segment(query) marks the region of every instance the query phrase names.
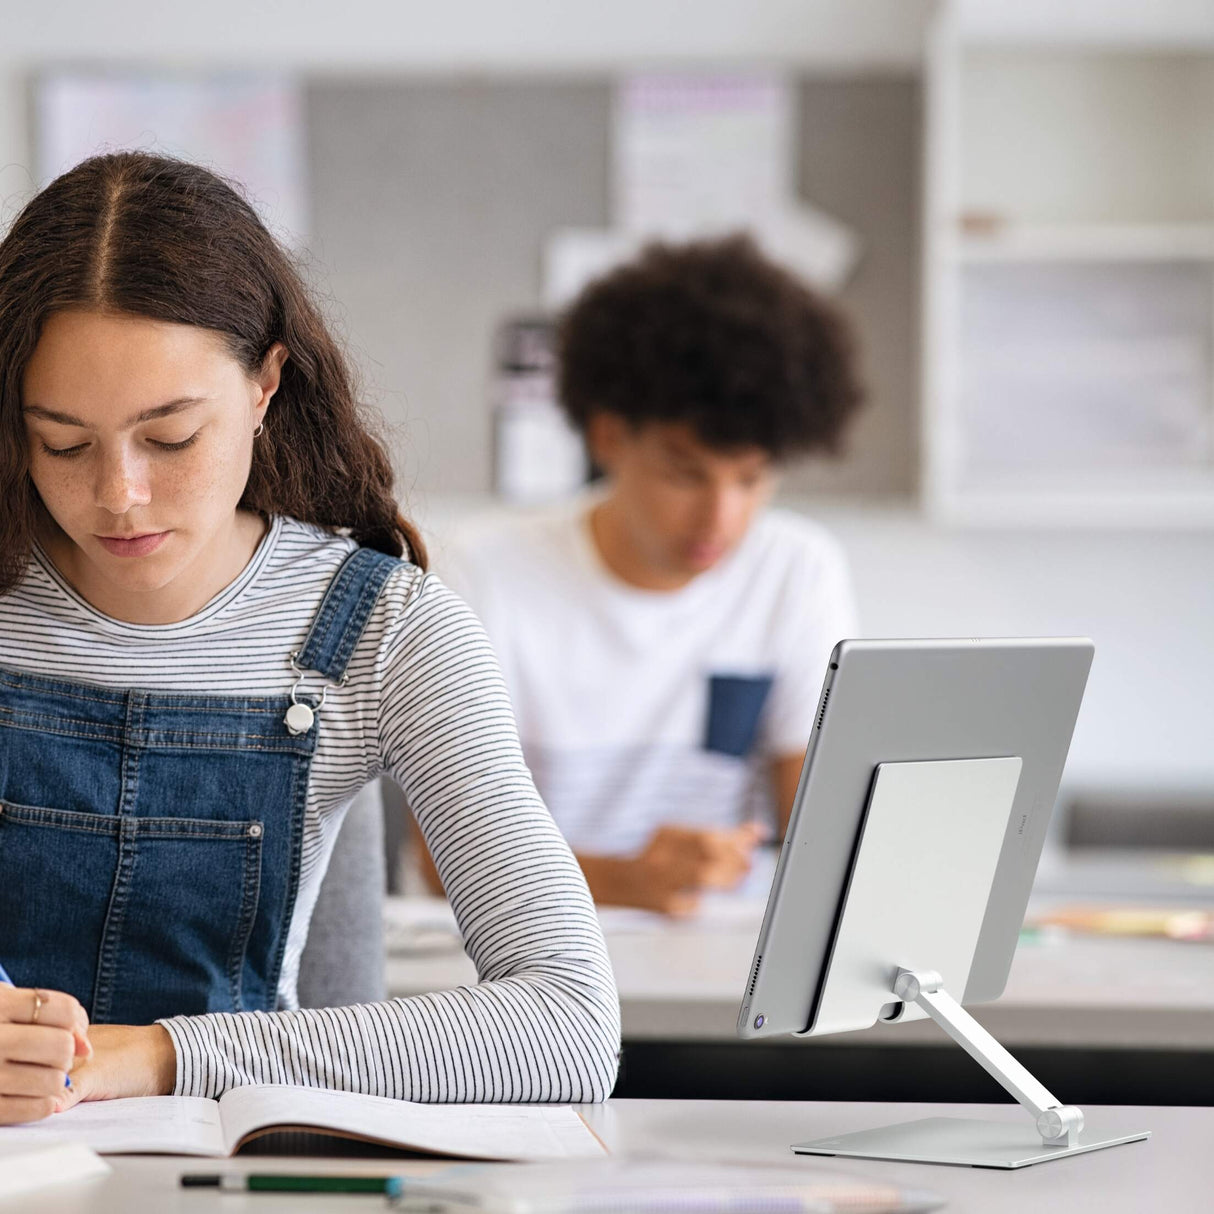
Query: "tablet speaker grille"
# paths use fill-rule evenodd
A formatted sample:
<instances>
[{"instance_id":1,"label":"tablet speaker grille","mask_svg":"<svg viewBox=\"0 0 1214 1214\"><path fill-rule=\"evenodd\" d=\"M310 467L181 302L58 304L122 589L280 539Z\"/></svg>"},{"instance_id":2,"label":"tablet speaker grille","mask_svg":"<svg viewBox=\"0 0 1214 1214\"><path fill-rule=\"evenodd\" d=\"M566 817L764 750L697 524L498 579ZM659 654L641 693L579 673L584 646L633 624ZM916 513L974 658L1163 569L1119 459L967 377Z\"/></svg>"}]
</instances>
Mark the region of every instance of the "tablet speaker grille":
<instances>
[{"instance_id":1,"label":"tablet speaker grille","mask_svg":"<svg viewBox=\"0 0 1214 1214\"><path fill-rule=\"evenodd\" d=\"M755 960L749 985L747 995L748 999L753 996L758 974L762 959L762 955L759 955Z\"/></svg>"},{"instance_id":2,"label":"tablet speaker grille","mask_svg":"<svg viewBox=\"0 0 1214 1214\"><path fill-rule=\"evenodd\" d=\"M830 693L830 688L827 688L823 697L815 728L819 731L825 714Z\"/></svg>"}]
</instances>

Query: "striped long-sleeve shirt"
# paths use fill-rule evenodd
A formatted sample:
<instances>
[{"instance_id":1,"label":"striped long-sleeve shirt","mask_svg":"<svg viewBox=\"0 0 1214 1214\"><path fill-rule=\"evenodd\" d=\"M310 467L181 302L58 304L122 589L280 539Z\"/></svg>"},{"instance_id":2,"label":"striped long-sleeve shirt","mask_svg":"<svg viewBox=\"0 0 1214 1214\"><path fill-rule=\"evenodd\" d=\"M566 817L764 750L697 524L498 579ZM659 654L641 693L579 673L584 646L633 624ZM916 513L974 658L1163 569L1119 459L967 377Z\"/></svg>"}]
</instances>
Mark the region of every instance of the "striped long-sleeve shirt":
<instances>
[{"instance_id":1,"label":"striped long-sleeve shirt","mask_svg":"<svg viewBox=\"0 0 1214 1214\"><path fill-rule=\"evenodd\" d=\"M346 685L328 688L309 779L300 883L281 976L278 1012L181 1016L163 1021L177 1050L177 1094L213 1097L238 1084L269 1082L321 1086L421 1101L579 1101L605 1099L614 1081L619 1043L619 1007L605 946L582 874L538 795L522 756L508 698L492 651L476 618L437 578L405 563L386 584L350 662ZM294 680L288 656L300 648L329 582L354 543L291 519L275 518L252 559L237 579L186 621L163 625L131 624L103 615L77 594L40 550L17 588L0 598L0 667L113 687L200 694L285 695ZM438 868L481 981L473 987L352 1007L300 1010L295 996L299 963L316 897L344 812L358 789L384 771L402 786Z\"/></svg>"}]
</instances>

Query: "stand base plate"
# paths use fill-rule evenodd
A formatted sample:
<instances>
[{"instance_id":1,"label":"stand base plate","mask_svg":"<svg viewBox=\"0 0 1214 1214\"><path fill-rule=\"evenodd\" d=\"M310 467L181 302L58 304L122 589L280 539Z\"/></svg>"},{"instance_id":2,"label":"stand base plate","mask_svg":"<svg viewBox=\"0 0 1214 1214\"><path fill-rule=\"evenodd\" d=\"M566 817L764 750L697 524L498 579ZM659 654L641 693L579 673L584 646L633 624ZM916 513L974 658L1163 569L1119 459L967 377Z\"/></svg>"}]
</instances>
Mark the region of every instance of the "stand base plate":
<instances>
[{"instance_id":1,"label":"stand base plate","mask_svg":"<svg viewBox=\"0 0 1214 1214\"><path fill-rule=\"evenodd\" d=\"M1149 1138L1149 1130L1103 1139L1086 1126L1076 1147L1045 1147L1031 1120L1001 1122L954 1118L929 1118L792 1145L794 1153L1008 1169L1019 1168Z\"/></svg>"}]
</instances>

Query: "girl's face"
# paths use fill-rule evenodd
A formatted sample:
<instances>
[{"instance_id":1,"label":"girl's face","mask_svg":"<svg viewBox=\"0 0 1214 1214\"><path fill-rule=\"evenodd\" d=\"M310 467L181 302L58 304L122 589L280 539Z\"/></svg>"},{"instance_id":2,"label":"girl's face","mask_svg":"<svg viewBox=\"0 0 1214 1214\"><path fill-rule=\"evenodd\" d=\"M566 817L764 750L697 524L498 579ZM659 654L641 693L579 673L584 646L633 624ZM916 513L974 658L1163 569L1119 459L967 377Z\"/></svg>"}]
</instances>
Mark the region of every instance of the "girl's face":
<instances>
[{"instance_id":1,"label":"girl's face","mask_svg":"<svg viewBox=\"0 0 1214 1214\"><path fill-rule=\"evenodd\" d=\"M97 607L126 619L184 618L235 577L252 552L245 550L251 519L236 512L251 468L253 434L277 388L286 350L276 344L257 378L251 379L229 352L221 336L209 330L121 314L74 310L55 313L47 321L24 376L22 398L31 476L45 506L62 533L46 538L53 557L78 590Z\"/></svg>"}]
</instances>

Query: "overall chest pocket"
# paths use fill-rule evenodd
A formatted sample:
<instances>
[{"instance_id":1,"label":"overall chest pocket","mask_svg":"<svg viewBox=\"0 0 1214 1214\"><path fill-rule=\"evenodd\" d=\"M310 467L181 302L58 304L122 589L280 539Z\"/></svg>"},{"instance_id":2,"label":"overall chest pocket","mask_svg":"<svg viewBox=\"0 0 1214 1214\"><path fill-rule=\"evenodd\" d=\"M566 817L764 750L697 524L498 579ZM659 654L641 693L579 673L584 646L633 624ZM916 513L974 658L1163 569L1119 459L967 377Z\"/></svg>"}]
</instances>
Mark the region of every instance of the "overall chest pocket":
<instances>
[{"instance_id":1,"label":"overall chest pocket","mask_svg":"<svg viewBox=\"0 0 1214 1214\"><path fill-rule=\"evenodd\" d=\"M0 929L4 964L17 983L66 990L79 998L96 1022L143 1024L173 1014L242 1010L241 977L259 900L264 826L262 822L96 814L1 802L0 809Z\"/></svg>"}]
</instances>

